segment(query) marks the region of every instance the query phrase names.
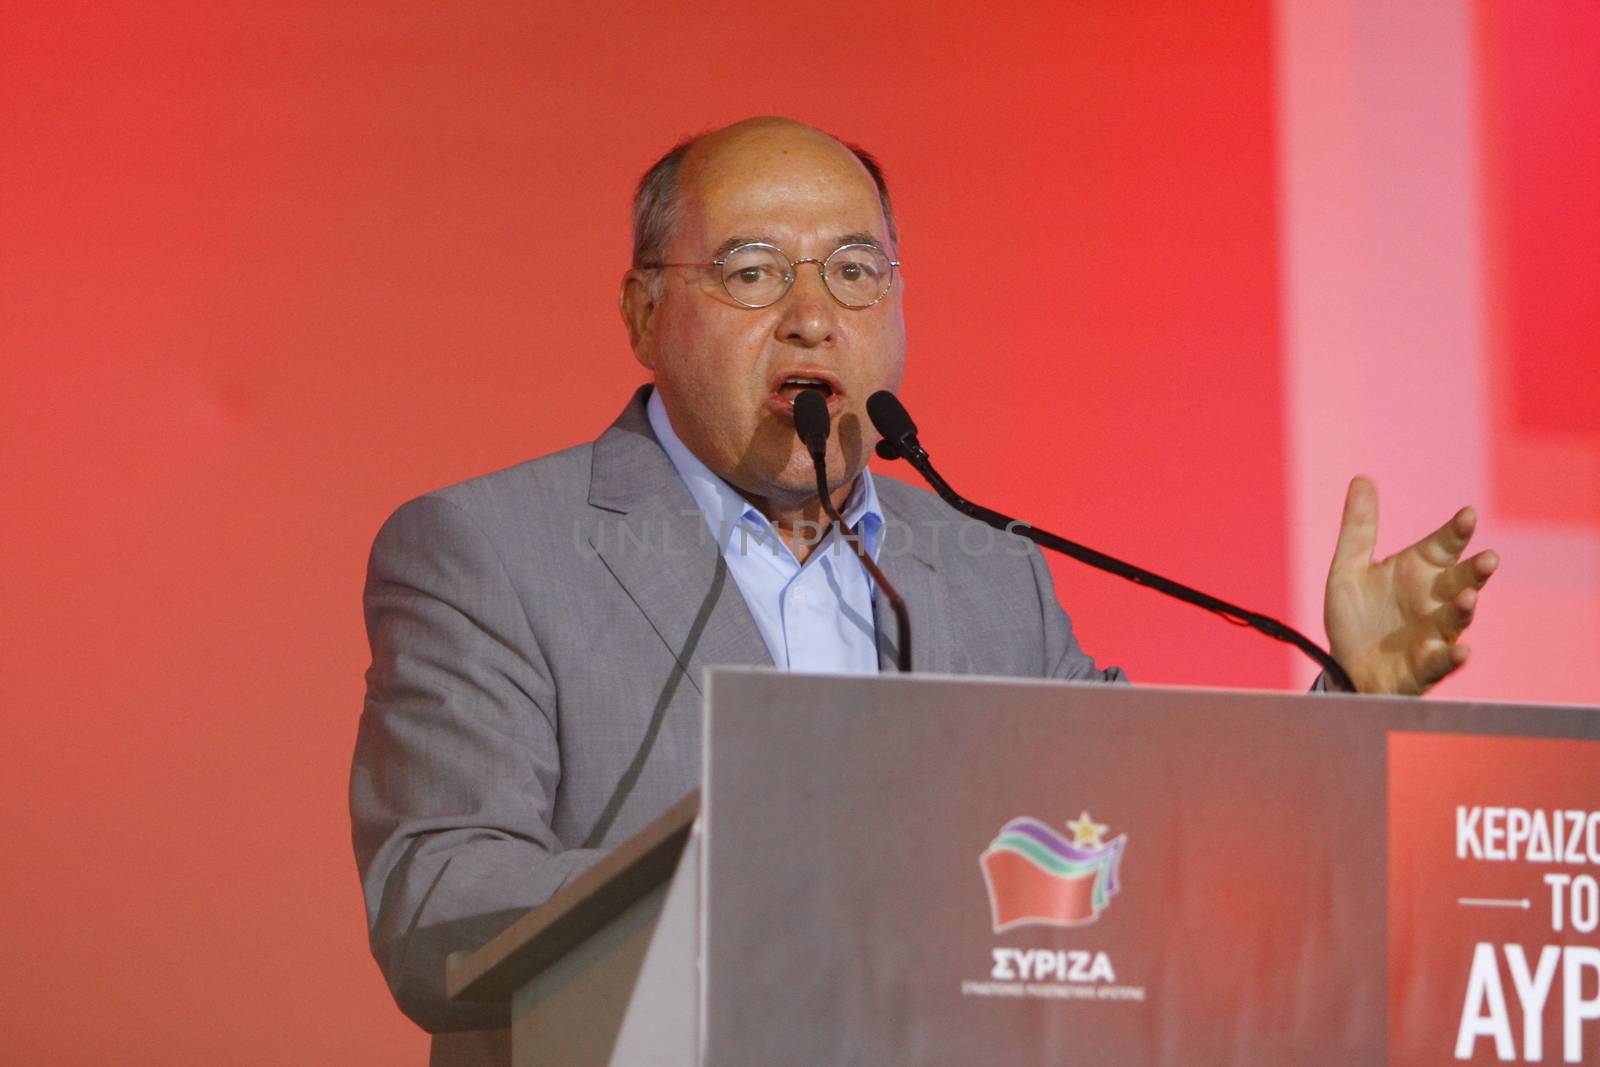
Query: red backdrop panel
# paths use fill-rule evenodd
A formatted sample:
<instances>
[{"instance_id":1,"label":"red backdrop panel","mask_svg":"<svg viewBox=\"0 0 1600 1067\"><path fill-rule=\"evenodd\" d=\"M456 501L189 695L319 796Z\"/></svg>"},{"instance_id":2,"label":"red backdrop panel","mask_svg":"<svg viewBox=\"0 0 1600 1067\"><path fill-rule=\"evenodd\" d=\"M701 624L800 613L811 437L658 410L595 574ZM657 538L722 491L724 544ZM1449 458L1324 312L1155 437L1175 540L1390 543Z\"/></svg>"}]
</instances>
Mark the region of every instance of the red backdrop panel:
<instances>
[{"instance_id":1,"label":"red backdrop panel","mask_svg":"<svg viewBox=\"0 0 1600 1067\"><path fill-rule=\"evenodd\" d=\"M395 4L10 6L0 12L0 482L7 491L0 531L0 685L9 756L0 789L14 836L0 879L8 968L0 1042L16 1062L420 1063L423 1037L394 1010L367 952L343 803L366 656L358 607L366 547L386 512L416 493L596 435L640 378L614 310L633 178L677 137L751 113L786 112L867 144L887 162L903 222L912 360L906 395L948 477L976 498L1271 613L1286 610L1267 4L1231 4L985 8L982 16L930 17L922 5L807 5L753 17L749 5L701 5L692 19L662 7ZM1144 680L1277 685L1288 680L1279 652L1202 614L1109 579L1061 567L1062 596L1091 650Z\"/></svg>"},{"instance_id":2,"label":"red backdrop panel","mask_svg":"<svg viewBox=\"0 0 1600 1067\"><path fill-rule=\"evenodd\" d=\"M1594 73L1600 49L1600 5L1542 2L1521 4L1480 4L1477 10L1484 182L1483 199L1493 395L1494 489L1499 506L1517 518L1581 524L1600 531L1600 301L1595 300L1600 269L1600 80Z\"/></svg>"}]
</instances>

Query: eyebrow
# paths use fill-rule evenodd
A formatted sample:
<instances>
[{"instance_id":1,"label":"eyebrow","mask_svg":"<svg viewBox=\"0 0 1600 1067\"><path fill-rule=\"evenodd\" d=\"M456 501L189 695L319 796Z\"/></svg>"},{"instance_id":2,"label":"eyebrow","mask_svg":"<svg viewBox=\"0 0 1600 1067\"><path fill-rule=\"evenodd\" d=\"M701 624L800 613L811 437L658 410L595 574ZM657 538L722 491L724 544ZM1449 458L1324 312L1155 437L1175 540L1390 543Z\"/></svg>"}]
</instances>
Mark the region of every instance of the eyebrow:
<instances>
[{"instance_id":1,"label":"eyebrow","mask_svg":"<svg viewBox=\"0 0 1600 1067\"><path fill-rule=\"evenodd\" d=\"M868 245L881 250L881 245L877 238L869 234L861 233L854 233L844 235L838 239L839 247L852 244Z\"/></svg>"},{"instance_id":2,"label":"eyebrow","mask_svg":"<svg viewBox=\"0 0 1600 1067\"><path fill-rule=\"evenodd\" d=\"M737 235L724 240L713 252L712 259L719 259L739 246L752 243L760 243L782 248L775 239L767 236ZM870 246L882 250L881 242L869 233L847 233L837 238L835 248L853 244Z\"/></svg>"},{"instance_id":3,"label":"eyebrow","mask_svg":"<svg viewBox=\"0 0 1600 1067\"><path fill-rule=\"evenodd\" d=\"M752 243L768 244L776 246L776 242L769 237L759 236L742 236L736 235L725 240L713 251L712 258L717 260L739 246Z\"/></svg>"}]
</instances>

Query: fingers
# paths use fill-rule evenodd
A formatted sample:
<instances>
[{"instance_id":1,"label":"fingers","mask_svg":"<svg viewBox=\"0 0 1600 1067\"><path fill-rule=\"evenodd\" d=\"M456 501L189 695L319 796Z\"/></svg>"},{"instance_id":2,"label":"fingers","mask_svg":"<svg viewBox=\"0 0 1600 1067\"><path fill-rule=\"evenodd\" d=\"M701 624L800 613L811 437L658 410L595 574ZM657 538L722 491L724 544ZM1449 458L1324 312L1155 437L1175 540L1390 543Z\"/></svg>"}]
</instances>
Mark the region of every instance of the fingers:
<instances>
[{"instance_id":1,"label":"fingers","mask_svg":"<svg viewBox=\"0 0 1600 1067\"><path fill-rule=\"evenodd\" d=\"M1454 592L1446 597L1432 616L1436 639L1429 640L1417 656L1414 670L1425 691L1463 666L1471 655L1469 647L1457 641L1474 620L1480 591L1498 566L1498 554L1486 550L1440 574L1441 580L1451 579L1457 584Z\"/></svg>"},{"instance_id":2,"label":"fingers","mask_svg":"<svg viewBox=\"0 0 1600 1067\"><path fill-rule=\"evenodd\" d=\"M1363 476L1356 476L1350 483L1345 501L1338 538L1331 569L1336 570L1371 563L1375 548L1378 524L1378 511L1376 490L1371 480Z\"/></svg>"},{"instance_id":3,"label":"fingers","mask_svg":"<svg viewBox=\"0 0 1600 1067\"><path fill-rule=\"evenodd\" d=\"M1485 551L1441 573L1435 584L1434 595L1442 604L1435 614L1439 632L1452 639L1457 636L1470 625L1474 617L1480 591L1498 567L1499 561L1497 553Z\"/></svg>"},{"instance_id":4,"label":"fingers","mask_svg":"<svg viewBox=\"0 0 1600 1067\"><path fill-rule=\"evenodd\" d=\"M1463 666L1471 655L1468 646L1454 643L1436 642L1420 655L1414 668L1414 672L1424 692Z\"/></svg>"},{"instance_id":5,"label":"fingers","mask_svg":"<svg viewBox=\"0 0 1600 1067\"><path fill-rule=\"evenodd\" d=\"M1433 584L1431 591L1434 598L1442 602L1452 601L1464 591L1481 589L1500 566L1500 558L1494 550L1485 550L1440 572Z\"/></svg>"},{"instance_id":6,"label":"fingers","mask_svg":"<svg viewBox=\"0 0 1600 1067\"><path fill-rule=\"evenodd\" d=\"M1469 587L1461 590L1452 598L1441 606L1435 614L1437 628L1440 634L1448 640L1454 640L1472 623L1477 605L1478 589Z\"/></svg>"},{"instance_id":7,"label":"fingers","mask_svg":"<svg viewBox=\"0 0 1600 1067\"><path fill-rule=\"evenodd\" d=\"M1486 550L1479 553L1460 566L1467 567L1471 577L1470 582L1474 588L1481 588L1497 570L1500 564L1500 558L1494 550Z\"/></svg>"},{"instance_id":8,"label":"fingers","mask_svg":"<svg viewBox=\"0 0 1600 1067\"><path fill-rule=\"evenodd\" d=\"M1417 546L1424 560L1436 566L1448 566L1456 561L1469 542L1477 524L1477 513L1470 507L1464 507L1442 526L1420 542Z\"/></svg>"}]
</instances>

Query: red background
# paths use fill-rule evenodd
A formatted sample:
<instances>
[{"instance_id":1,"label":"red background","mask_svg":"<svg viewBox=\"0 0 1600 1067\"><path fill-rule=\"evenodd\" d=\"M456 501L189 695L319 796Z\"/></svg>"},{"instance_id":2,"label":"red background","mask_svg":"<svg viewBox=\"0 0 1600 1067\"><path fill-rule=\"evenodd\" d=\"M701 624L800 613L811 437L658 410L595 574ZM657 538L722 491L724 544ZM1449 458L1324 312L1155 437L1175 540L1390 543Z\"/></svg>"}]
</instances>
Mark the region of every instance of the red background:
<instances>
[{"instance_id":1,"label":"red background","mask_svg":"<svg viewBox=\"0 0 1600 1067\"><path fill-rule=\"evenodd\" d=\"M345 812L345 781L367 660L358 601L367 545L387 512L417 493L597 435L640 379L614 307L627 256L627 201L635 177L679 137L755 113L786 113L868 146L886 162L901 222L911 354L905 397L945 475L975 498L1270 614L1288 610L1270 4L1006 6L939 15L918 4L694 7L388 3L53 5L0 7L0 582L0 705L6 716L3 800L13 839L0 878L7 958L0 1043L17 1062L421 1063L425 1038L396 1012L368 954ZM1088 649L1143 680L1281 687L1292 679L1277 646L1108 578L1060 566L1060 593ZM1593 431L1582 407L1549 409L1550 426Z\"/></svg>"},{"instance_id":2,"label":"red background","mask_svg":"<svg viewBox=\"0 0 1600 1067\"><path fill-rule=\"evenodd\" d=\"M1535 522L1581 522L1600 527L1600 299L1600 133L1600 79L1595 72L1600 45L1600 4L1483 5L1478 9L1481 106L1489 340L1494 352L1494 467L1500 508Z\"/></svg>"}]
</instances>

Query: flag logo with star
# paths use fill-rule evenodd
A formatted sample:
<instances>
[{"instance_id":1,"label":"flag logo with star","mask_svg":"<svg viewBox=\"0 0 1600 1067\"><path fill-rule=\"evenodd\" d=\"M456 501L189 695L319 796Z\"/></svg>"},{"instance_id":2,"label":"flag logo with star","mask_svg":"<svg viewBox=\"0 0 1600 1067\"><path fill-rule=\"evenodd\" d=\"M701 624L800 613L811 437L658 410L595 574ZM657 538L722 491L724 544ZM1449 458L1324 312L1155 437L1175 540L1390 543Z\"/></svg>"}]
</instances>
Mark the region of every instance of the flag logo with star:
<instances>
[{"instance_id":1,"label":"flag logo with star","mask_svg":"<svg viewBox=\"0 0 1600 1067\"><path fill-rule=\"evenodd\" d=\"M1118 870L1127 839L1124 833L1106 841L1107 824L1095 823L1086 810L1077 819L1065 824L1071 839L1036 818L1020 817L1007 822L979 859L988 890L993 928L996 933L1024 925L1079 926L1095 922L1119 890Z\"/></svg>"}]
</instances>

